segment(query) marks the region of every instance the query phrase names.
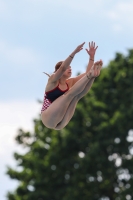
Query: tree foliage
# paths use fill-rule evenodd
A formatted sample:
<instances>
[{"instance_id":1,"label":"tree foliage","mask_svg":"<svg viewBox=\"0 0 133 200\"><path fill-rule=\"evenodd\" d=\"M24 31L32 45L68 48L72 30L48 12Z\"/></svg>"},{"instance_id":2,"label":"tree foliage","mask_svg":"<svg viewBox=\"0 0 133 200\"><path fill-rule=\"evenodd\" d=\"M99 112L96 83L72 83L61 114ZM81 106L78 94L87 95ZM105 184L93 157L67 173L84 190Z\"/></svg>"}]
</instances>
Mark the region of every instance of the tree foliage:
<instances>
[{"instance_id":1,"label":"tree foliage","mask_svg":"<svg viewBox=\"0 0 133 200\"><path fill-rule=\"evenodd\" d=\"M8 167L7 173L11 179L15 179L19 181L18 186L14 192L8 192L7 199L12 200L82 200L80 199L89 200L129 200L133 198L133 126L133 50L129 50L127 56L117 53L114 58L107 67L103 68L100 77L98 77L92 87L91 91L83 98L79 101L74 115L71 121L63 130L59 131L52 130L44 127L40 119L40 116L34 120L34 132L26 132L21 129L18 132L16 139L19 144L26 148L27 152L23 154L15 153L14 156L18 167L15 169Z\"/></svg>"}]
</instances>

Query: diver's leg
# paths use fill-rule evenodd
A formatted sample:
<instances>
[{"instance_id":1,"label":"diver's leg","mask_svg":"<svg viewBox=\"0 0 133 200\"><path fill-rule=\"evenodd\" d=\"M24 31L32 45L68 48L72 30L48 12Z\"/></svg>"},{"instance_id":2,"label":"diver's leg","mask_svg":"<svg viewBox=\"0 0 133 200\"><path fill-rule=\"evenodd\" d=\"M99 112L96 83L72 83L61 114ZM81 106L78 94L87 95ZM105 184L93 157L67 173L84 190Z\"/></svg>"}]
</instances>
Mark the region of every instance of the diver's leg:
<instances>
[{"instance_id":1,"label":"diver's leg","mask_svg":"<svg viewBox=\"0 0 133 200\"><path fill-rule=\"evenodd\" d=\"M75 111L76 106L78 102L81 98L87 94L91 87L94 81L94 77L86 86L82 92L75 97L74 98L69 105L67 110L63 118L60 123L59 122L55 128L57 130L59 130L65 127L69 122L73 116Z\"/></svg>"},{"instance_id":2,"label":"diver's leg","mask_svg":"<svg viewBox=\"0 0 133 200\"><path fill-rule=\"evenodd\" d=\"M87 84L87 83L91 81L91 78L88 79L86 75L85 76L81 78L78 82L76 82L74 86L71 88L63 95L58 98L51 104L49 108L42 112L41 117L42 121L45 126L49 128L53 128L53 129L60 123L64 116L67 110L69 105L74 98L75 97L82 92Z\"/></svg>"}]
</instances>

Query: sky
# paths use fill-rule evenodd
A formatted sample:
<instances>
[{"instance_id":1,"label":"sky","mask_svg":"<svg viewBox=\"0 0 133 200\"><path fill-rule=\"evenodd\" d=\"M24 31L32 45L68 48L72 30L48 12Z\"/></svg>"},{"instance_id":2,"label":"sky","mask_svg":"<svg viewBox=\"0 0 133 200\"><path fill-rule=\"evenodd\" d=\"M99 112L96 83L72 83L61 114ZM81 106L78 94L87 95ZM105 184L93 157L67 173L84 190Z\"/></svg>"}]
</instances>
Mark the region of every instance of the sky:
<instances>
[{"instance_id":1,"label":"sky","mask_svg":"<svg viewBox=\"0 0 133 200\"><path fill-rule=\"evenodd\" d=\"M0 158L1 162L0 169L0 182L3 183L1 187L0 200L6 200L5 194L9 191L13 191L16 187L18 183L8 178L6 174L7 165L16 168L16 163L13 157L13 153L17 151L22 153L26 150L18 146L14 139L19 128L27 130L33 131L33 119L39 117L41 106L38 102L38 100L43 100L44 91L48 78L41 72L53 73L55 64L59 61L63 60L80 44L85 42L84 49L76 55L71 65L72 67L73 76L75 76L78 72L83 73L88 62L88 56L85 50L88 46L88 42L94 41L98 47L95 57L95 60L103 59L104 67L106 67L112 59L114 59L116 52L118 52L126 55L129 49L133 49L133 0L107 0L109 1L101 0L81 0L72 0L25 0L21 1L15 0L0 0L0 92L1 90L0 99Z\"/></svg>"}]
</instances>

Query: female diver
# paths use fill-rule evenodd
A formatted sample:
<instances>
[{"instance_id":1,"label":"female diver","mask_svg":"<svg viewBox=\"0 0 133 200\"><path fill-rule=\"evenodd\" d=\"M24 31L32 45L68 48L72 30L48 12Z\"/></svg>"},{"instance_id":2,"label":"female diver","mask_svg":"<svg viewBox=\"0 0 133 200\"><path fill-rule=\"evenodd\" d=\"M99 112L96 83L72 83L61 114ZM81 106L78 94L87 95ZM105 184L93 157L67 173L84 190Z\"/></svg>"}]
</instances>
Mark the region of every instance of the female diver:
<instances>
[{"instance_id":1,"label":"female diver","mask_svg":"<svg viewBox=\"0 0 133 200\"><path fill-rule=\"evenodd\" d=\"M77 104L80 99L89 91L96 77L100 76L100 72L102 65L102 60L98 61L94 63L94 58L97 47L95 47L95 42L89 42L89 49L85 49L90 57L89 60L87 68L85 73L79 75L73 78L69 78L71 77L71 68L70 64L75 55L83 49L84 42L75 49L68 57L65 61L61 61L56 64L55 68L55 72L49 77L47 85L46 84L44 99L42 108L41 113L41 117L43 124L47 127L52 129L59 130L63 129L69 122L73 115Z\"/></svg>"}]
</instances>

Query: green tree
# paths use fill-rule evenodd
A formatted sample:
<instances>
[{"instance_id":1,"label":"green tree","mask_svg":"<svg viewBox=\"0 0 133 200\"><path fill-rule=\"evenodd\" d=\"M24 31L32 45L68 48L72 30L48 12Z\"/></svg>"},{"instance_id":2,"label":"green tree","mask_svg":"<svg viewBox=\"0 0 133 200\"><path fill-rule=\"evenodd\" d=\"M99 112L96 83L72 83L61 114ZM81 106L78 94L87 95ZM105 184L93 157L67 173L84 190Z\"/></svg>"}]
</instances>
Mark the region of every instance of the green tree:
<instances>
[{"instance_id":1,"label":"green tree","mask_svg":"<svg viewBox=\"0 0 133 200\"><path fill-rule=\"evenodd\" d=\"M40 116L34 120L34 132L25 132L21 129L20 129L16 138L18 143L27 149L27 151L24 155L16 153L14 154L17 164L17 168L15 169L8 167L7 173L11 178L19 181L18 186L14 192L8 192L7 197L10 200L82 200L80 199L89 200L128 200L133 199L133 141L133 56L133 50L129 50L127 56L117 53L114 60L111 61L107 67L103 68L101 75L95 82L90 92L83 98L79 102L74 115L67 127L60 131L51 130L44 127L40 119Z\"/></svg>"}]
</instances>

